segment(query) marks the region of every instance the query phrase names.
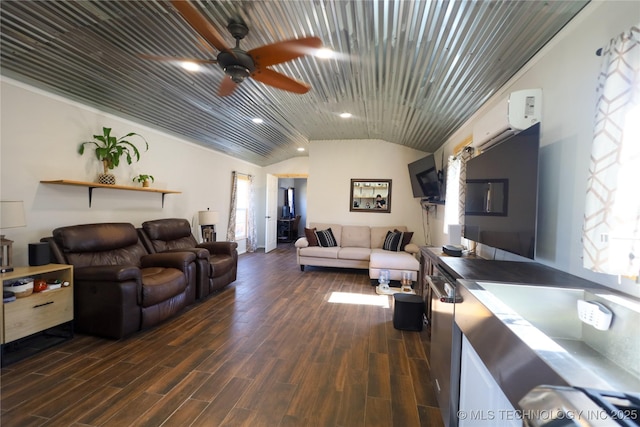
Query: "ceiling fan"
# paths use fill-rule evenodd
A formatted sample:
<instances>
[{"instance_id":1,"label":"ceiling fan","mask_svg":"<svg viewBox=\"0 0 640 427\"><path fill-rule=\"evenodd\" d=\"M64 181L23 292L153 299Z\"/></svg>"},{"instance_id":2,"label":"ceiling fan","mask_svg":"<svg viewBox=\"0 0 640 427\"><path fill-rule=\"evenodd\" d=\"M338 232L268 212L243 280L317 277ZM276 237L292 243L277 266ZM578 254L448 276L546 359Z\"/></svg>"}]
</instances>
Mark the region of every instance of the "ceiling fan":
<instances>
[{"instance_id":1,"label":"ceiling fan","mask_svg":"<svg viewBox=\"0 0 640 427\"><path fill-rule=\"evenodd\" d=\"M227 47L221 35L211 23L190 2L182 0L171 0L172 4L189 24L207 41L219 51L216 60L188 59L184 60L199 63L218 63L226 74L218 90L220 96L230 95L246 78L250 77L262 83L287 91L299 94L303 94L309 91L311 87L308 83L301 82L267 67L289 61L308 54L311 49L318 49L323 45L319 37L307 37L282 41L245 51L239 47L240 41L248 34L249 30L245 23L235 20L230 22L227 28L236 41L235 47ZM143 55L151 59L177 59L164 57L153 57L149 55Z\"/></svg>"}]
</instances>

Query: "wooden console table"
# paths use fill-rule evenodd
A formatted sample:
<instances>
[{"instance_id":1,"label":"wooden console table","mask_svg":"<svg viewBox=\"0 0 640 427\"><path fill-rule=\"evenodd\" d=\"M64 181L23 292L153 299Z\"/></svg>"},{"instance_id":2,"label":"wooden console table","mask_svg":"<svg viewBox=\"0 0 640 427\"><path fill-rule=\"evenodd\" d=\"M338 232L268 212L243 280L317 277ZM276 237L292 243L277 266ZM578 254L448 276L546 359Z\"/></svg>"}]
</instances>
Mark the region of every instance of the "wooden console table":
<instances>
[{"instance_id":1,"label":"wooden console table","mask_svg":"<svg viewBox=\"0 0 640 427\"><path fill-rule=\"evenodd\" d=\"M92 182L88 182L69 180L62 179L60 180L42 180L41 183L46 184L67 185L84 187L88 188L89 200L89 207L91 207L92 201L92 193L95 188L102 188L118 190L147 192L158 193L162 194L162 207L164 207L164 199L166 194L179 194L182 192L178 191L146 187L140 187L117 185L104 184Z\"/></svg>"}]
</instances>

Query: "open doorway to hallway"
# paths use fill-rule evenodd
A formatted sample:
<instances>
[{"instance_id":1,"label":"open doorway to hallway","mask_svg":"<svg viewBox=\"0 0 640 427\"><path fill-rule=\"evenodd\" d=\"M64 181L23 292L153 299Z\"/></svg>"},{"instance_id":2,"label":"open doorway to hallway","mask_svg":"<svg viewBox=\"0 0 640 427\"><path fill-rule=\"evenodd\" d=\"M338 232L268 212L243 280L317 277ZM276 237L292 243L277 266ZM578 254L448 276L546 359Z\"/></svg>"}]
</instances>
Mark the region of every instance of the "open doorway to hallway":
<instances>
[{"instance_id":1,"label":"open doorway to hallway","mask_svg":"<svg viewBox=\"0 0 640 427\"><path fill-rule=\"evenodd\" d=\"M307 214L307 178L288 178L278 177L278 244L289 244L295 241L299 236L304 235L304 228L306 224Z\"/></svg>"}]
</instances>

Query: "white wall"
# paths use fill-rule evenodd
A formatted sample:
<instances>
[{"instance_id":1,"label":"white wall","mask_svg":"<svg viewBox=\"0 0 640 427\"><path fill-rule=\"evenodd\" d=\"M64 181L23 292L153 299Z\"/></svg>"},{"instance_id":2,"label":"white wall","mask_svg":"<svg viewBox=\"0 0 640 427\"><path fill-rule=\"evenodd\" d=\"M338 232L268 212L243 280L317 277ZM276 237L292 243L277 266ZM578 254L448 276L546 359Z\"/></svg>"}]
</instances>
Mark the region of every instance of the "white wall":
<instances>
[{"instance_id":1,"label":"white wall","mask_svg":"<svg viewBox=\"0 0 640 427\"><path fill-rule=\"evenodd\" d=\"M548 45L453 136L443 148L445 155L450 155L454 146L472 134L473 123L510 91L531 88L543 88L543 107L541 131L538 225L536 261L587 279L640 296L640 286L625 279L619 286L616 277L592 273L582 267L582 255L581 236L588 170L595 112L597 78L602 60L595 53L597 49L606 45L610 40L640 21L640 7L637 1L593 1ZM433 223L433 233L444 242L441 223ZM499 253L499 257L510 258L507 254Z\"/></svg>"},{"instance_id":2,"label":"white wall","mask_svg":"<svg viewBox=\"0 0 640 427\"><path fill-rule=\"evenodd\" d=\"M413 199L407 166L410 163L425 156L425 152L379 140L333 140L329 141L311 141L309 152L308 202L307 222L320 222L377 226L405 225L415 233L412 242L423 245L428 241L427 224L428 218L419 203L419 199ZM368 179L392 179L391 213L364 212L350 212L350 182L351 178Z\"/></svg>"},{"instance_id":3,"label":"white wall","mask_svg":"<svg viewBox=\"0 0 640 427\"><path fill-rule=\"evenodd\" d=\"M14 265L28 265L27 244L50 234L55 227L84 223L115 221L130 222L137 226L146 220L175 217L197 220L197 211L209 208L220 212L221 223L217 225L218 240L225 240L230 196L231 171L235 170L256 175L256 194L261 195L265 192L264 173L261 167L204 148L192 143L135 123L47 93L3 77L1 83L2 126L0 132L0 199L5 200L24 200L27 227L2 230L14 243ZM135 132L144 136L149 144L149 151L142 153L140 162L128 166L125 162L114 170L119 185L135 185L131 179L141 172L155 176L154 187L182 191L182 194L166 195L163 209L160 194L98 189L94 190L92 207L88 207L88 192L87 188L40 184L41 180L69 179L83 181L93 181L102 168L91 149L81 156L76 152L80 142L90 140L93 134L100 133L102 126L112 127L114 135L121 136L129 132ZM264 223L258 220L259 245L264 246ZM264 197L259 197L258 210L264 213Z\"/></svg>"}]
</instances>

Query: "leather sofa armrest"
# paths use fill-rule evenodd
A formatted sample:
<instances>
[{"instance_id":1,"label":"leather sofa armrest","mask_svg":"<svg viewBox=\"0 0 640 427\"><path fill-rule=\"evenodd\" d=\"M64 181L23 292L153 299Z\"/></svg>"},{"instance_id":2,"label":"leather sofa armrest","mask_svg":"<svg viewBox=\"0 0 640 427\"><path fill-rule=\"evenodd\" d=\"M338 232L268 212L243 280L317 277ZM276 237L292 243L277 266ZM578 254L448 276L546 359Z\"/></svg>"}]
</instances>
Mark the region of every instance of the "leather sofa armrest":
<instances>
[{"instance_id":1,"label":"leather sofa armrest","mask_svg":"<svg viewBox=\"0 0 640 427\"><path fill-rule=\"evenodd\" d=\"M299 237L301 238L297 239L294 245L297 248L302 248L310 246L306 237Z\"/></svg>"},{"instance_id":2,"label":"leather sofa armrest","mask_svg":"<svg viewBox=\"0 0 640 427\"><path fill-rule=\"evenodd\" d=\"M210 255L208 250L204 248L199 248L196 247L192 248L179 248L166 250L161 253L189 252L195 254L196 258L199 259L203 259L208 260Z\"/></svg>"},{"instance_id":3,"label":"leather sofa armrest","mask_svg":"<svg viewBox=\"0 0 640 427\"><path fill-rule=\"evenodd\" d=\"M103 265L101 266L91 266L74 268L74 279L82 281L92 281L104 283L107 282L123 282L131 280L140 281L141 275L140 269L136 266L130 265Z\"/></svg>"},{"instance_id":4,"label":"leather sofa armrest","mask_svg":"<svg viewBox=\"0 0 640 427\"><path fill-rule=\"evenodd\" d=\"M236 253L238 244L235 242L230 242L222 241L220 242L206 242L198 244L197 247L207 249L211 255L219 254L230 255L235 255Z\"/></svg>"},{"instance_id":5,"label":"leather sofa armrest","mask_svg":"<svg viewBox=\"0 0 640 427\"><path fill-rule=\"evenodd\" d=\"M182 271L188 271L189 265L195 261L196 256L193 252L181 251L175 252L165 252L145 255L141 257L140 261L143 268L152 267L176 268Z\"/></svg>"}]
</instances>

